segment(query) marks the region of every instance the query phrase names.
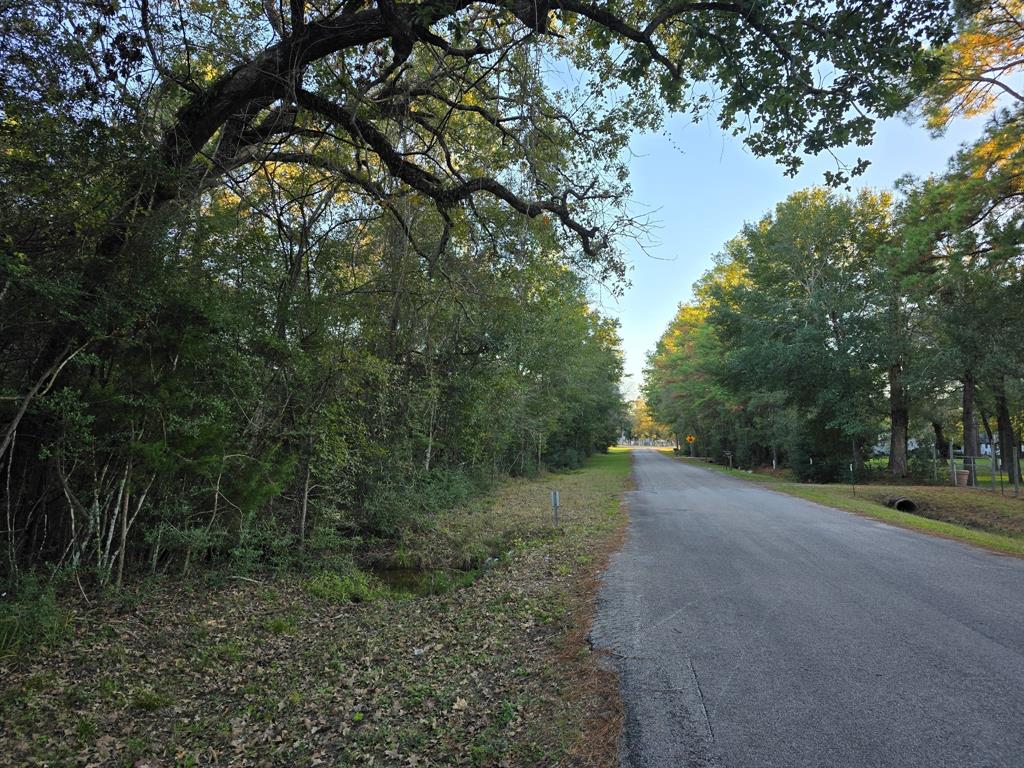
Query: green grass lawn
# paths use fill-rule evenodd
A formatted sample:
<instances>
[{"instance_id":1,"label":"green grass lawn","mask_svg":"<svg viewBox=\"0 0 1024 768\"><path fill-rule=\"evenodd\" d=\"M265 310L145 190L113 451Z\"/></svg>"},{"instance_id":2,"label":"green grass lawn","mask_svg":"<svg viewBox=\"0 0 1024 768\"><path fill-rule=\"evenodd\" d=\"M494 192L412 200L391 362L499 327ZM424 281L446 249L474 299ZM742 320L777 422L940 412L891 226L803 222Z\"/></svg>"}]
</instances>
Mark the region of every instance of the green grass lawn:
<instances>
[{"instance_id":1,"label":"green grass lawn","mask_svg":"<svg viewBox=\"0 0 1024 768\"><path fill-rule=\"evenodd\" d=\"M600 665L586 643L597 580L606 557L620 539L627 519L619 501L629 481L631 458L627 451L593 457L582 470L502 483L487 500L445 515L434 528L403 541L408 559L439 569L490 553L491 564L439 593L416 597L404 590L392 590L364 570L331 579L323 575L233 580L219 588L178 581L152 585L134 606L69 606L72 631L65 641L0 660L0 765L196 766L200 765L463 766L614 766L621 714L615 676ZM561 526L551 525L550 490L561 491Z\"/></svg>"},{"instance_id":2,"label":"green grass lawn","mask_svg":"<svg viewBox=\"0 0 1024 768\"><path fill-rule=\"evenodd\" d=\"M733 470L698 459L678 457L680 461L694 462L700 466L749 481L766 485L774 490L839 509L867 516L903 527L959 540L1008 554L1024 555L1024 500L991 492L989 485L979 483L979 488L959 488L954 486L877 484L855 486L835 484L826 485L797 483L787 478L764 473ZM884 505L887 499L906 497L914 501L918 508L916 513L899 512Z\"/></svg>"}]
</instances>

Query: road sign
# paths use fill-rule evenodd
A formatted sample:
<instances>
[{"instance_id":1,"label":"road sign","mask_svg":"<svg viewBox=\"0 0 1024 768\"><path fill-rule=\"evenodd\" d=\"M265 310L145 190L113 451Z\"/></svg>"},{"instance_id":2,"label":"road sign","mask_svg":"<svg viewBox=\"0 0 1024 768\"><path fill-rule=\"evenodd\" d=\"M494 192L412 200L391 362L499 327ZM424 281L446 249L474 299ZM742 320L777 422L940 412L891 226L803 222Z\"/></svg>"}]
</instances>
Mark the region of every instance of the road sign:
<instances>
[{"instance_id":1,"label":"road sign","mask_svg":"<svg viewBox=\"0 0 1024 768\"><path fill-rule=\"evenodd\" d=\"M692 434L688 434L685 439L688 444L692 444L696 442L696 437Z\"/></svg>"}]
</instances>

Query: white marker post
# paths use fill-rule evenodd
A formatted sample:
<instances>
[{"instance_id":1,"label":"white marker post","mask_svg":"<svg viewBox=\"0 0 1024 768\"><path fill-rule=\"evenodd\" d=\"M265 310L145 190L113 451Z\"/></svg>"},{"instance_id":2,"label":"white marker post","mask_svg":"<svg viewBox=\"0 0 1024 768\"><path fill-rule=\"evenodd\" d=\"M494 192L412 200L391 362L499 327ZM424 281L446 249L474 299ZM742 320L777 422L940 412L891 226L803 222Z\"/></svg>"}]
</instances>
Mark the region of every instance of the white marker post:
<instances>
[{"instance_id":1,"label":"white marker post","mask_svg":"<svg viewBox=\"0 0 1024 768\"><path fill-rule=\"evenodd\" d=\"M557 527L559 523L560 492L556 490L551 490L551 500L553 515L553 524Z\"/></svg>"}]
</instances>

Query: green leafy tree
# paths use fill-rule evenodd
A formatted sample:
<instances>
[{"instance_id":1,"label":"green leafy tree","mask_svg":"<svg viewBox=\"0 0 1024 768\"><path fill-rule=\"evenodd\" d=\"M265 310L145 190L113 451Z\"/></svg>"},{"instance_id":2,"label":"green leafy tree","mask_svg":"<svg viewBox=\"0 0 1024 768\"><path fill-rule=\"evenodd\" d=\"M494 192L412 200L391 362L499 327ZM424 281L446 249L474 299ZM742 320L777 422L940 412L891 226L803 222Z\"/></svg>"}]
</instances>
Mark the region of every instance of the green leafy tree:
<instances>
[{"instance_id":1,"label":"green leafy tree","mask_svg":"<svg viewBox=\"0 0 1024 768\"><path fill-rule=\"evenodd\" d=\"M713 115L757 152L796 170L802 155L870 139L873 118L894 115L934 72L922 40L945 41L952 22L944 3L760 5L418 2L272 3L87 3L44 0L1 9L0 72L0 456L8 521L7 568L42 562L92 570L99 582L122 581L132 568L187 570L225 561L241 568L281 568L314 542L392 534L425 521L489 472L533 472L542 463L571 465L611 441L622 415L617 386L621 368L615 326L587 309L584 276L615 282L624 269L611 236L631 231L622 149L632 130L655 128L669 111ZM542 71L569 64L587 74L579 88L554 89Z\"/></svg>"},{"instance_id":2,"label":"green leafy tree","mask_svg":"<svg viewBox=\"0 0 1024 768\"><path fill-rule=\"evenodd\" d=\"M978 456L977 388L979 384L996 412L1000 443L1008 448L1017 444L1019 432L1013 425L1013 407L1006 394L1022 376L1024 355L1011 319L1021 298L1024 274L1020 246L1024 223L1019 210L1021 149L1020 138L1013 119L1006 123L992 122L981 141L956 153L944 175L917 182L907 182L907 201L901 218L907 270L923 305L928 307L937 359L945 369L957 371L962 391L962 419L965 454ZM1005 460L1004 467L1014 473L1018 470Z\"/></svg>"},{"instance_id":3,"label":"green leafy tree","mask_svg":"<svg viewBox=\"0 0 1024 768\"><path fill-rule=\"evenodd\" d=\"M850 458L859 463L888 420L891 434L890 469L897 478L907 474L907 448L910 405L904 374L911 345L913 307L900 286L891 197L867 192L850 199L819 188L794 193L758 223L750 225L717 256L717 264L695 287L698 303L682 307L653 354L645 388L658 417L706 433L711 426L718 452L731 451L742 464L779 463L780 451L799 475L832 480L842 475ZM878 393L888 388L888 409L880 409Z\"/></svg>"}]
</instances>

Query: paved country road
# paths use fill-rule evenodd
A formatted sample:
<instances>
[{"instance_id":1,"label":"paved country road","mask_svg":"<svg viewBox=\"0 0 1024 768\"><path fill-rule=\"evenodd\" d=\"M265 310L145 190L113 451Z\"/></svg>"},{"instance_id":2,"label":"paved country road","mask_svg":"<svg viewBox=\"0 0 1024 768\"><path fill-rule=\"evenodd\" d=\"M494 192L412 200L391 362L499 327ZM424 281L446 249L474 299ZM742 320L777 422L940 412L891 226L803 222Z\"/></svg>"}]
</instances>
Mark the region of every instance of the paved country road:
<instances>
[{"instance_id":1,"label":"paved country road","mask_svg":"<svg viewBox=\"0 0 1024 768\"><path fill-rule=\"evenodd\" d=\"M997 555L959 543L906 531L774 492L646 450L633 453L637 490L627 495L632 519L628 541L607 570L592 638L618 664L627 718L622 750L623 766L812 767L816 768L1024 766L1024 560Z\"/></svg>"}]
</instances>

